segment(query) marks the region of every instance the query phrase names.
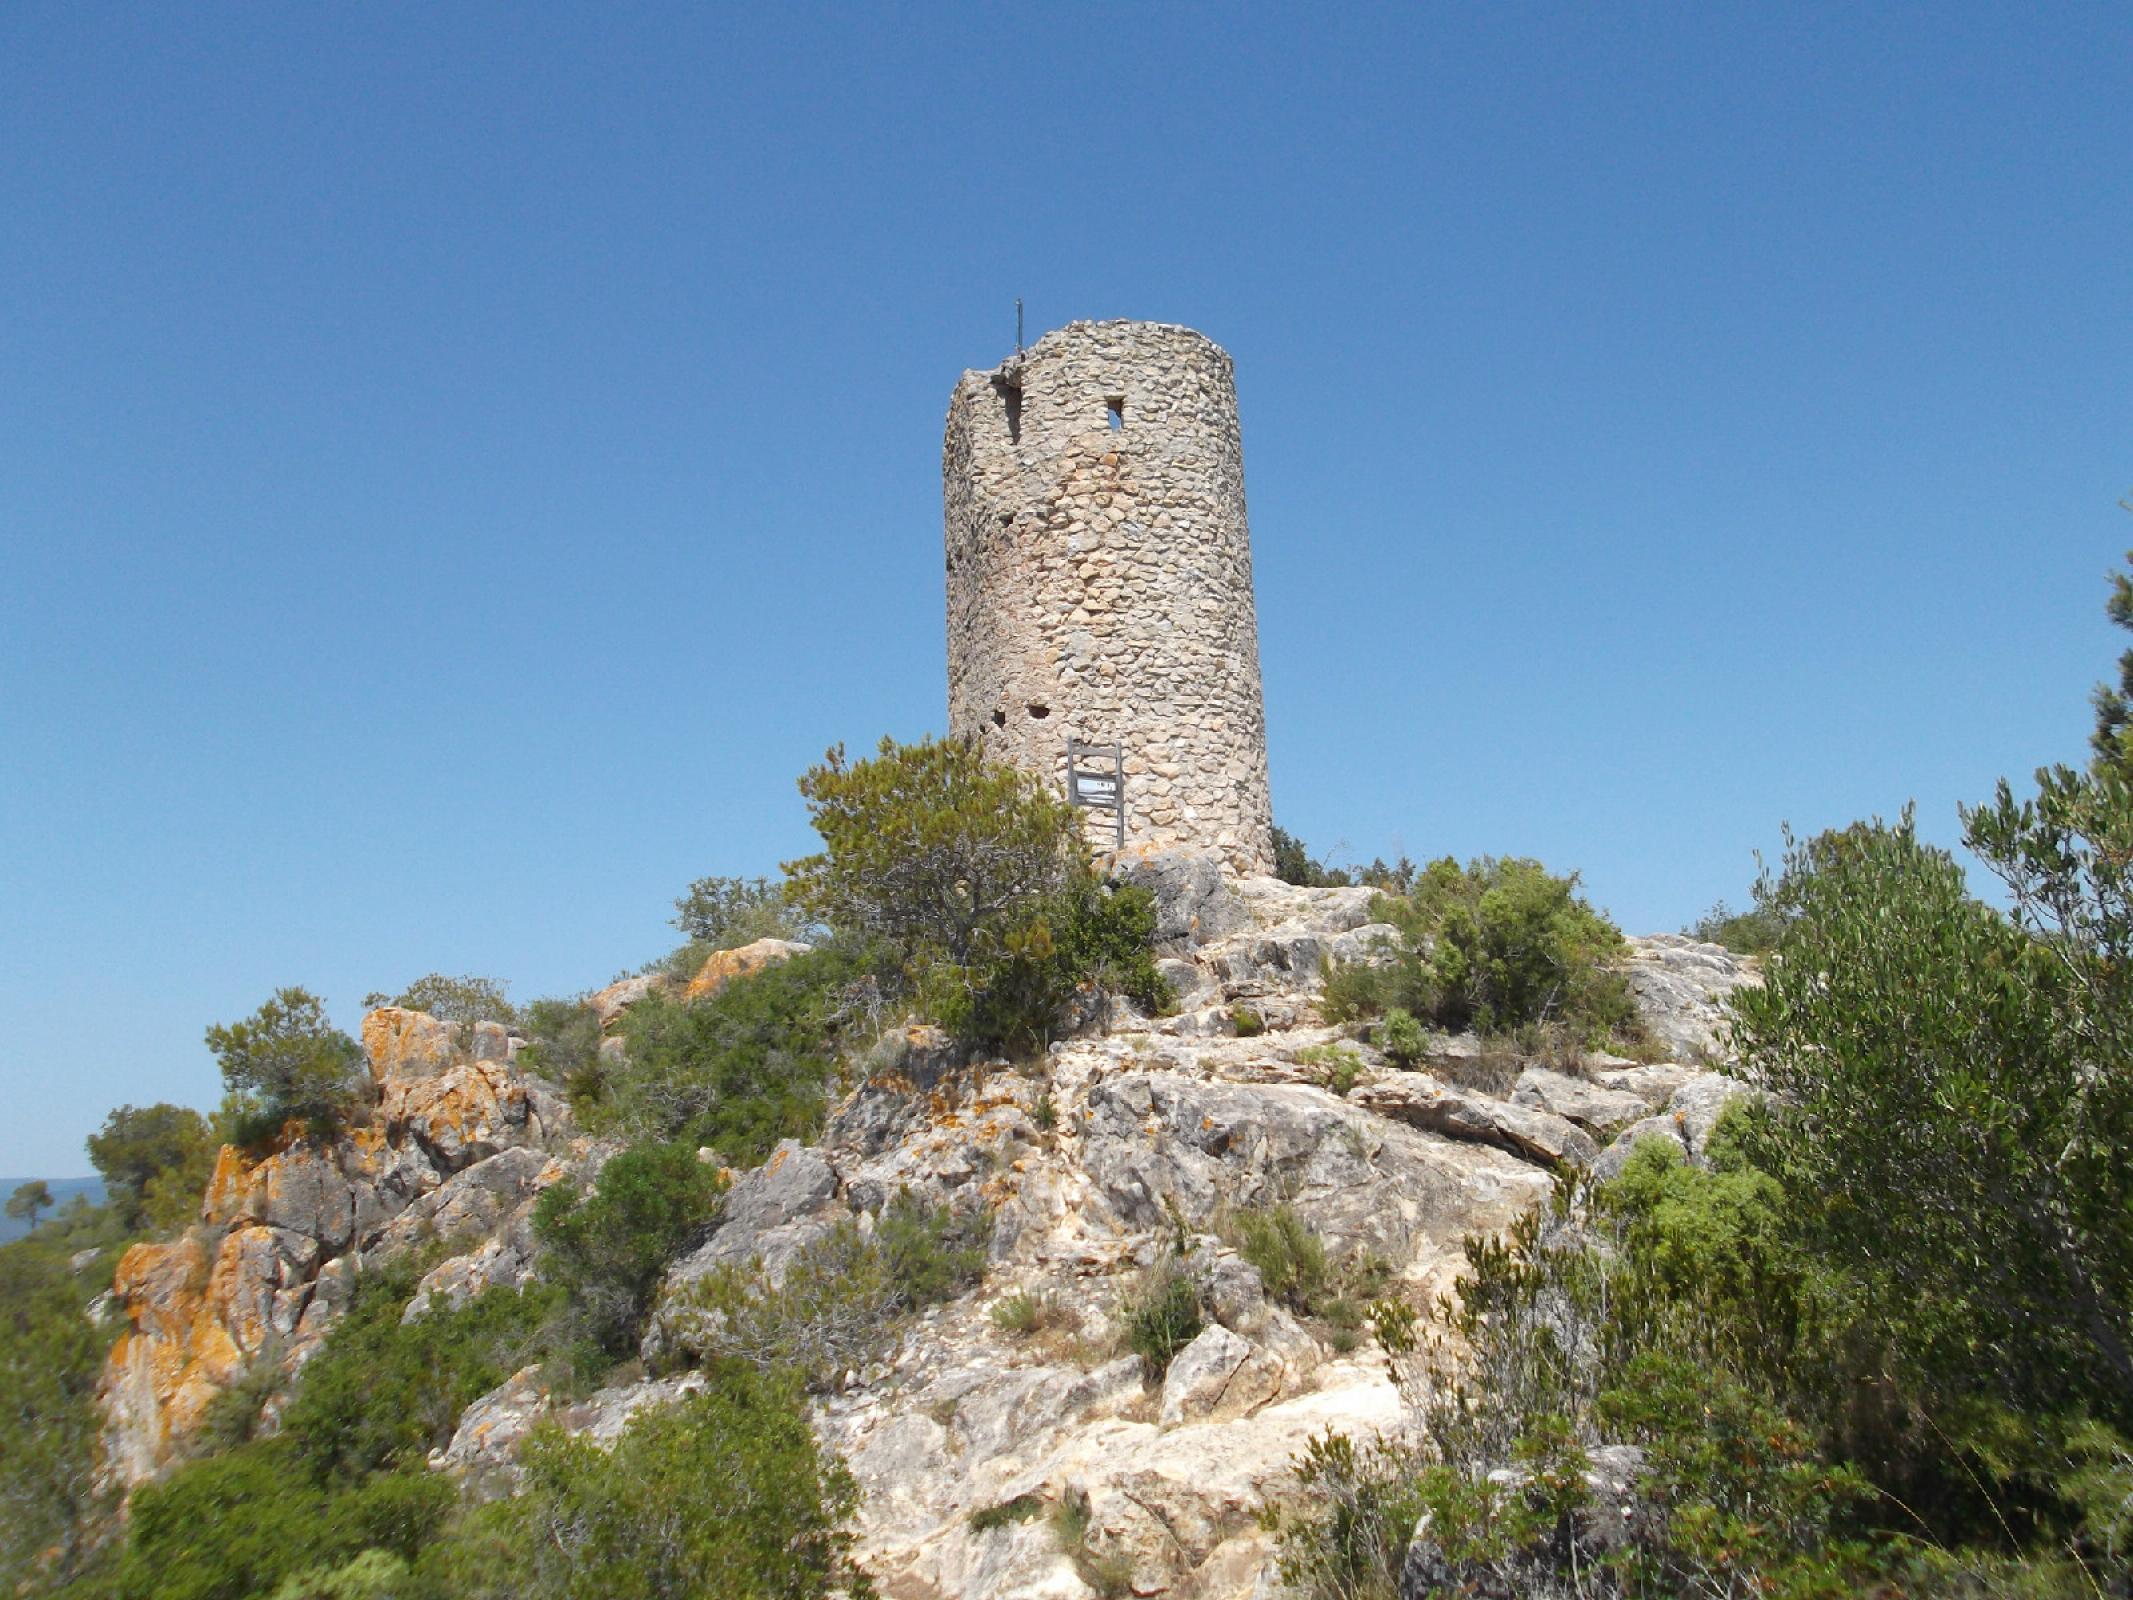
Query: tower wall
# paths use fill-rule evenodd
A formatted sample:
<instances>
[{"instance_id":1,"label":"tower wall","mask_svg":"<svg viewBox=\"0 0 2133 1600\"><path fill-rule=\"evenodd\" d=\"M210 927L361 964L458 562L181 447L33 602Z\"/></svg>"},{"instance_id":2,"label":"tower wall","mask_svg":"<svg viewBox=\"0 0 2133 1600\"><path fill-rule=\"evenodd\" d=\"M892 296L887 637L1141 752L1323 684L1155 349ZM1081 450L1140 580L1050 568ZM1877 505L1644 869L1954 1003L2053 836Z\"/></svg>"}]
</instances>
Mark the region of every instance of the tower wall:
<instances>
[{"instance_id":1,"label":"tower wall","mask_svg":"<svg viewBox=\"0 0 2133 1600\"><path fill-rule=\"evenodd\" d=\"M1068 739L1122 746L1127 776L1127 846L1181 845L1220 852L1239 873L1273 869L1264 723L1241 448L1231 359L1215 343L1184 327L1115 320L1072 324L1049 334L993 372L965 372L950 403L944 446L950 728L1063 791Z\"/></svg>"}]
</instances>

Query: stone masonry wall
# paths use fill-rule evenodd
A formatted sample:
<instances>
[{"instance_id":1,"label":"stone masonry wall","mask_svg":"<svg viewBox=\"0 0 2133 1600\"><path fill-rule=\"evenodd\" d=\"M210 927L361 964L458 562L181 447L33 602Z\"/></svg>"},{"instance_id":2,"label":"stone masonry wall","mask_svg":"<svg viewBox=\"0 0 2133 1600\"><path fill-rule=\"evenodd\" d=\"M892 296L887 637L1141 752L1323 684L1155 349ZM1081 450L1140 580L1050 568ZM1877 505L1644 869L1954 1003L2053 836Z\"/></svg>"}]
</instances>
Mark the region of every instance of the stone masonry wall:
<instances>
[{"instance_id":1,"label":"stone masonry wall","mask_svg":"<svg viewBox=\"0 0 2133 1600\"><path fill-rule=\"evenodd\" d=\"M1239 873L1272 872L1271 817L1242 455L1231 360L1216 344L1186 327L1126 321L1075 323L1049 334L992 372L965 372L951 400L943 449L950 727L1063 791L1068 738L1123 746L1127 778L1127 848L1182 845L1220 852Z\"/></svg>"}]
</instances>

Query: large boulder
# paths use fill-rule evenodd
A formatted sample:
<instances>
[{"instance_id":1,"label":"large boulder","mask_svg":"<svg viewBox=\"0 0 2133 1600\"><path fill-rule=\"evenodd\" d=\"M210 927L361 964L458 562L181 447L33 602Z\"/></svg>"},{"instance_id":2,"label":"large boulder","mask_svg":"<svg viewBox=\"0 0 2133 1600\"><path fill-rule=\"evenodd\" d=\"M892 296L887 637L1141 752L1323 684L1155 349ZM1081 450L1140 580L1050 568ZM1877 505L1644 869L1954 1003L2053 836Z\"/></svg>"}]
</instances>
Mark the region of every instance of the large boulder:
<instances>
[{"instance_id":1,"label":"large boulder","mask_svg":"<svg viewBox=\"0 0 2133 1600\"><path fill-rule=\"evenodd\" d=\"M1648 1029L1680 1060L1699 1063L1721 1061L1729 1054L1727 999L1737 988L1762 982L1752 963L1715 944L1665 934L1629 939L1628 982Z\"/></svg>"},{"instance_id":2,"label":"large boulder","mask_svg":"<svg viewBox=\"0 0 2133 1600\"><path fill-rule=\"evenodd\" d=\"M1167 952L1186 952L1252 925L1252 917L1220 855L1181 849L1128 850L1118 861L1113 874L1121 882L1148 890L1154 897L1157 916L1156 947Z\"/></svg>"},{"instance_id":3,"label":"large boulder","mask_svg":"<svg viewBox=\"0 0 2133 1600\"><path fill-rule=\"evenodd\" d=\"M736 948L712 952L686 987L685 998L692 1000L705 998L716 993L735 978L747 976L811 950L811 946L802 942L767 937Z\"/></svg>"},{"instance_id":4,"label":"large boulder","mask_svg":"<svg viewBox=\"0 0 2133 1600\"><path fill-rule=\"evenodd\" d=\"M1355 1103L1409 1125L1451 1138L1494 1146L1550 1167L1566 1164L1589 1166L1600 1150L1590 1135L1562 1116L1546 1110L1444 1085L1423 1074L1402 1072L1357 1089L1351 1097Z\"/></svg>"},{"instance_id":5,"label":"large boulder","mask_svg":"<svg viewBox=\"0 0 2133 1600\"><path fill-rule=\"evenodd\" d=\"M1127 1229L1156 1229L1167 1225L1174 1213L1203 1228L1219 1207L1263 1206L1288 1201L1335 1250L1366 1248L1402 1269L1455 1252L1466 1232L1502 1228L1546 1194L1550 1180L1530 1164L1499 1149L1447 1139L1394 1123L1312 1086L1205 1081L1165 1072L1131 1072L1097 1082L1089 1091L1080 1154L1095 1196Z\"/></svg>"}]
</instances>

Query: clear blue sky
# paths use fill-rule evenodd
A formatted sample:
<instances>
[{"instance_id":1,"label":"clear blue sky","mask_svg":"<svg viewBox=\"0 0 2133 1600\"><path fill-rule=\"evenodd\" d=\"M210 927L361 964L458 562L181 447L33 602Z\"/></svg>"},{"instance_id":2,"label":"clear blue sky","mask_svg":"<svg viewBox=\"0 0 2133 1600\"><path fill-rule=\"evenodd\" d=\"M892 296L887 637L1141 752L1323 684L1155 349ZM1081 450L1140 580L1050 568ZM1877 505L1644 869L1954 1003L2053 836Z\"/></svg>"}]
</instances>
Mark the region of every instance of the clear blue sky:
<instances>
[{"instance_id":1,"label":"clear blue sky","mask_svg":"<svg viewBox=\"0 0 2133 1600\"><path fill-rule=\"evenodd\" d=\"M1631 931L1671 928L1746 886L1783 820L1811 830L1917 801L1927 834L1953 841L1956 803L2083 746L2087 693L2125 643L2101 617L2106 575L2133 539L2133 316L2133 15L2122 6L1201 7L91 6L0 7L0 1086L0 1171L79 1173L82 1139L115 1102L217 1097L201 1031L300 981L353 1028L362 995L436 969L502 976L520 998L593 986L665 949L670 898L694 875L769 870L810 842L792 779L829 744L938 730L944 720L939 431L956 374L1007 354L1019 294L1034 333L1078 317L1155 317L1204 329L1238 361L1277 816L1320 849L1529 854L1571 868Z\"/></svg>"}]
</instances>

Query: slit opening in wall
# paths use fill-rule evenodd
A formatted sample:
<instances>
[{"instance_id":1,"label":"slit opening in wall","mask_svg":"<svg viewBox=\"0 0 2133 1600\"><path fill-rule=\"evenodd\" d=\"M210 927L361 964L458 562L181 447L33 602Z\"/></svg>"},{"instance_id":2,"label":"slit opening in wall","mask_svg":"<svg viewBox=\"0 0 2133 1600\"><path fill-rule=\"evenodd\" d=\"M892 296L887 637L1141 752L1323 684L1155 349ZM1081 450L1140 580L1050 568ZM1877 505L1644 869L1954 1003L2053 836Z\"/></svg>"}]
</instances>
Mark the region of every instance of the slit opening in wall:
<instances>
[{"instance_id":1,"label":"slit opening in wall","mask_svg":"<svg viewBox=\"0 0 2133 1600\"><path fill-rule=\"evenodd\" d=\"M1029 716L1035 720L1042 720L1048 717L1050 713L1049 706L1037 703L1031 703L1026 708Z\"/></svg>"},{"instance_id":2,"label":"slit opening in wall","mask_svg":"<svg viewBox=\"0 0 2133 1600\"><path fill-rule=\"evenodd\" d=\"M1007 720L1006 713L1002 710L996 709L991 714L990 720L995 727L1004 728Z\"/></svg>"},{"instance_id":3,"label":"slit opening in wall","mask_svg":"<svg viewBox=\"0 0 2133 1600\"><path fill-rule=\"evenodd\" d=\"M1023 396L1021 385L996 376L993 380L993 386L1002 399L1004 415L1010 441L1019 443L1021 433Z\"/></svg>"},{"instance_id":4,"label":"slit opening in wall","mask_svg":"<svg viewBox=\"0 0 2133 1600\"><path fill-rule=\"evenodd\" d=\"M1125 401L1122 395L1106 396L1107 421L1110 431L1116 432L1123 430Z\"/></svg>"}]
</instances>

